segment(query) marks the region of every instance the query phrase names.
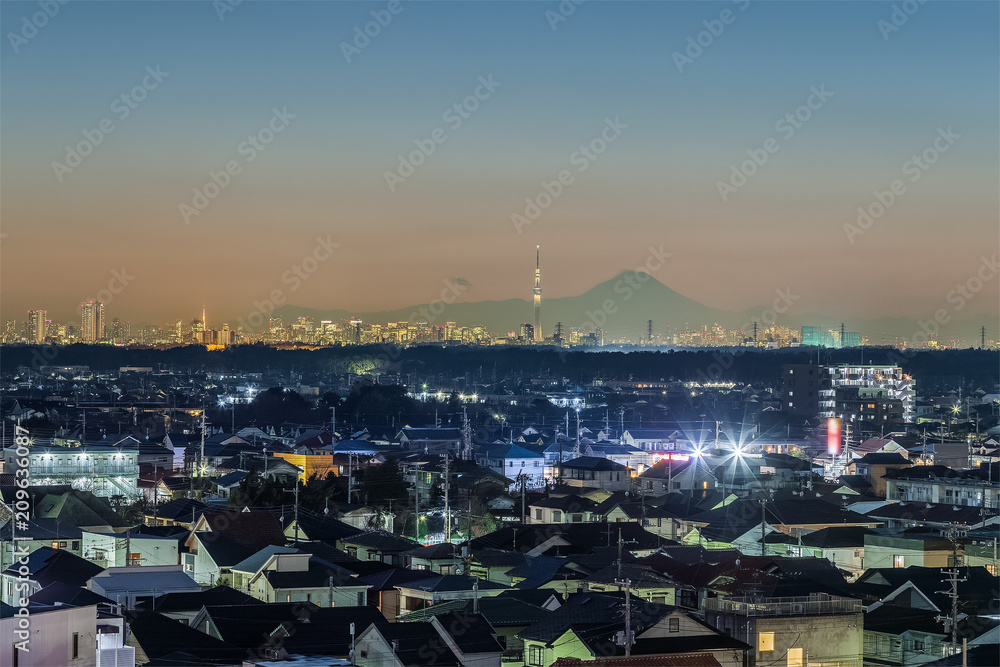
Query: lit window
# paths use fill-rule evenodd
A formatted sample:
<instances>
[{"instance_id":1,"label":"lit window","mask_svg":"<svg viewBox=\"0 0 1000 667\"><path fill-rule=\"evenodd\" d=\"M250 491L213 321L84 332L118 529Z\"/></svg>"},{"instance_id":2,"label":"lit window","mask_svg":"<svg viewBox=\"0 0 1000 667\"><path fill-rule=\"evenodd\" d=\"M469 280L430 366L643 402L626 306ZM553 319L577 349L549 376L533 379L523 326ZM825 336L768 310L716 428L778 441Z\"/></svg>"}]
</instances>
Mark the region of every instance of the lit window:
<instances>
[{"instance_id":1,"label":"lit window","mask_svg":"<svg viewBox=\"0 0 1000 667\"><path fill-rule=\"evenodd\" d=\"M893 555L893 568L905 568L904 559L904 555Z\"/></svg>"},{"instance_id":2,"label":"lit window","mask_svg":"<svg viewBox=\"0 0 1000 667\"><path fill-rule=\"evenodd\" d=\"M787 667L804 667L804 648L789 648L787 655Z\"/></svg>"},{"instance_id":3,"label":"lit window","mask_svg":"<svg viewBox=\"0 0 1000 667\"><path fill-rule=\"evenodd\" d=\"M774 651L774 642L775 636L774 632L760 632L758 635L758 651L764 652Z\"/></svg>"}]
</instances>

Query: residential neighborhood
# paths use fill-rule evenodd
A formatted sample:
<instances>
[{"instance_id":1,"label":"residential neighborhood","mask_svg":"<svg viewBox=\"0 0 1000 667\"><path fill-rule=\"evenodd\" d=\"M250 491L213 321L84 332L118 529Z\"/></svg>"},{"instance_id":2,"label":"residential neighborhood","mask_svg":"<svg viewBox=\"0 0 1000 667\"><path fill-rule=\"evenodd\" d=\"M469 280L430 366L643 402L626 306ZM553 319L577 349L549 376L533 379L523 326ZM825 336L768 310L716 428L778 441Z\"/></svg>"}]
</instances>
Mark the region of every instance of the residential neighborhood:
<instances>
[{"instance_id":1,"label":"residential neighborhood","mask_svg":"<svg viewBox=\"0 0 1000 667\"><path fill-rule=\"evenodd\" d=\"M997 403L983 390L953 401L970 415L960 421L949 406L922 421L870 425L845 419L838 441L817 396L813 413L781 411L781 373L772 387L674 382L683 390L651 400L643 388L572 385L587 400L580 412L559 403L560 380L543 376L509 394L487 379L448 391L493 399L422 401L403 376L327 377L312 399L280 381L250 398L246 382L269 383L267 376L115 372L33 374L31 389L20 384L23 371L5 379L0 568L4 665L371 665L570 666L829 667L995 665L1000 654L997 553L1000 452ZM53 416L25 418L25 408L67 393L96 392L109 383L128 393L161 385L183 410L59 404ZM201 408L201 396L212 391L242 397L235 407ZM32 651L18 649L22 617L30 619ZM691 420L707 408L720 419ZM296 388L321 377L296 378Z\"/></svg>"}]
</instances>

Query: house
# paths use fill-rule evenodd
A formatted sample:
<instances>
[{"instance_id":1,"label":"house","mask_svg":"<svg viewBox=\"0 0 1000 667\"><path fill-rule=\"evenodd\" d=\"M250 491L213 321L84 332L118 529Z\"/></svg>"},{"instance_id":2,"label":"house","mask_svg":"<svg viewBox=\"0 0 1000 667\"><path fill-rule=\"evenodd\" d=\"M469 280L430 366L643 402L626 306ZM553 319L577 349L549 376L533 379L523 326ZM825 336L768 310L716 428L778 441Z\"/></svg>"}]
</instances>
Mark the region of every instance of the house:
<instances>
[{"instance_id":1,"label":"house","mask_svg":"<svg viewBox=\"0 0 1000 667\"><path fill-rule=\"evenodd\" d=\"M557 601L549 608L510 595L514 591L505 591L496 596L482 598L478 600L457 600L439 603L421 610L410 612L400 617L399 622L426 621L433 617L438 617L447 624L449 617L472 618L479 616L486 620L493 629L497 640L503 648L502 662L523 662L523 643L518 634L528 626L543 619L552 609L556 609L561 604Z\"/></svg>"},{"instance_id":2,"label":"house","mask_svg":"<svg viewBox=\"0 0 1000 667\"><path fill-rule=\"evenodd\" d=\"M22 617L16 616L16 608L0 603L0 663L14 667L52 667L56 665L68 667L88 667L98 665L114 665L118 667L134 667L136 662L134 649L124 645L125 624L122 617L114 612L109 605L89 604L75 605L61 602L57 604L35 605L30 606L30 639L25 650L20 650L18 644L22 639L15 633L23 628Z\"/></svg>"},{"instance_id":3,"label":"house","mask_svg":"<svg viewBox=\"0 0 1000 667\"><path fill-rule=\"evenodd\" d=\"M496 595L506 589L504 585L466 575L438 575L438 576L401 583L396 586L400 592L400 612L404 613L424 608L444 601L465 600Z\"/></svg>"},{"instance_id":4,"label":"house","mask_svg":"<svg viewBox=\"0 0 1000 667\"><path fill-rule=\"evenodd\" d=\"M678 430L667 429L631 428L623 431L621 439L623 444L643 450L660 452L673 451L679 451L677 439L684 440L683 436Z\"/></svg>"},{"instance_id":5,"label":"house","mask_svg":"<svg viewBox=\"0 0 1000 667\"><path fill-rule=\"evenodd\" d=\"M365 607L320 607L312 602L266 603L205 606L191 622L191 627L242 650L245 657L251 656L260 660L284 660L292 656L321 656L320 664L335 664L339 661L346 662L352 646L352 623L355 637L371 624L386 622L376 609Z\"/></svg>"},{"instance_id":6,"label":"house","mask_svg":"<svg viewBox=\"0 0 1000 667\"><path fill-rule=\"evenodd\" d=\"M0 599L5 604L16 607L21 598L28 598L50 586L77 588L83 587L90 578L104 569L68 551L45 546L35 550L26 557L20 557L0 574Z\"/></svg>"},{"instance_id":7,"label":"house","mask_svg":"<svg viewBox=\"0 0 1000 667\"><path fill-rule=\"evenodd\" d=\"M901 452L883 453L867 453L862 457L851 461L847 467L849 474L855 474L864 477L872 486L872 491L876 496L886 498L886 484L885 477L889 470L901 470L909 467L913 464L908 458L906 450Z\"/></svg>"},{"instance_id":8,"label":"house","mask_svg":"<svg viewBox=\"0 0 1000 667\"><path fill-rule=\"evenodd\" d=\"M592 500L575 494L571 494L566 496L541 498L530 503L527 522L532 523L552 524L589 522L593 520L592 513L599 504Z\"/></svg>"},{"instance_id":9,"label":"house","mask_svg":"<svg viewBox=\"0 0 1000 667\"><path fill-rule=\"evenodd\" d=\"M130 530L125 534L82 531L82 556L103 567L180 565L180 540L173 537L143 534L132 535Z\"/></svg>"},{"instance_id":10,"label":"house","mask_svg":"<svg viewBox=\"0 0 1000 667\"><path fill-rule=\"evenodd\" d=\"M810 556L825 558L841 569L853 573L858 574L865 570L867 539L878 534L870 528L862 526L832 526L815 531L803 533L799 540L799 546L790 548L790 554L801 557Z\"/></svg>"},{"instance_id":11,"label":"house","mask_svg":"<svg viewBox=\"0 0 1000 667\"><path fill-rule=\"evenodd\" d=\"M208 585L229 584L231 567L270 545L285 545L286 539L277 518L270 511L223 511L211 510L201 514L185 544L188 550L183 556L184 570L200 583Z\"/></svg>"},{"instance_id":12,"label":"house","mask_svg":"<svg viewBox=\"0 0 1000 667\"><path fill-rule=\"evenodd\" d=\"M940 534L914 533L906 531L896 534L868 534L864 536L864 569L903 568L911 566L928 567L949 567L955 565L954 551L952 543Z\"/></svg>"},{"instance_id":13,"label":"house","mask_svg":"<svg viewBox=\"0 0 1000 667\"><path fill-rule=\"evenodd\" d=\"M372 624L358 636L354 663L361 667L425 667L429 665L450 665L466 667L500 667L503 648L497 640L495 631L481 616L469 617L432 617L428 622L386 623Z\"/></svg>"},{"instance_id":14,"label":"house","mask_svg":"<svg viewBox=\"0 0 1000 667\"><path fill-rule=\"evenodd\" d=\"M153 599L144 600L136 604L136 611L153 611L154 607L156 612L188 626L205 605L220 605L256 603L255 598L227 586L217 586L212 588L193 592L168 593Z\"/></svg>"},{"instance_id":15,"label":"house","mask_svg":"<svg viewBox=\"0 0 1000 667\"><path fill-rule=\"evenodd\" d=\"M245 649L228 643L168 615L145 610L140 612L133 612L128 615L126 645L133 650L137 664L189 665L241 666L248 653Z\"/></svg>"},{"instance_id":16,"label":"house","mask_svg":"<svg viewBox=\"0 0 1000 667\"><path fill-rule=\"evenodd\" d=\"M34 495L34 518L39 519L56 519L66 524L70 524L85 530L95 530L109 532L122 532L131 525L121 517L104 497L100 497L89 491L71 490L58 487L49 492Z\"/></svg>"},{"instance_id":17,"label":"house","mask_svg":"<svg viewBox=\"0 0 1000 667\"><path fill-rule=\"evenodd\" d=\"M144 519L148 525L158 525L165 526L178 525L191 530L199 515L209 507L199 500L189 498L180 498L148 507Z\"/></svg>"},{"instance_id":18,"label":"house","mask_svg":"<svg viewBox=\"0 0 1000 667\"><path fill-rule=\"evenodd\" d=\"M645 529L662 537L674 540L680 532L681 522L677 517L668 510L646 501L645 495L640 495L640 500L629 500L624 492L616 492L596 506L591 513L593 520L611 523L627 521L639 523Z\"/></svg>"},{"instance_id":19,"label":"house","mask_svg":"<svg viewBox=\"0 0 1000 667\"><path fill-rule=\"evenodd\" d=\"M405 565L405 559L404 554L419 546L417 542L401 536L379 530L372 530L353 534L337 540L337 547L351 556L364 561L378 561L392 565Z\"/></svg>"},{"instance_id":20,"label":"house","mask_svg":"<svg viewBox=\"0 0 1000 667\"><path fill-rule=\"evenodd\" d=\"M83 532L76 526L54 519L29 519L26 524L18 526L16 532L18 554L30 553L44 546L65 550L83 558ZM15 542L13 538L14 520L12 519L0 525L0 570L5 569L14 561Z\"/></svg>"},{"instance_id":21,"label":"house","mask_svg":"<svg viewBox=\"0 0 1000 667\"><path fill-rule=\"evenodd\" d=\"M609 491L619 491L628 490L632 485L630 470L625 466L605 458L591 457L580 457L564 462L558 467L560 483L573 488L592 489L603 489Z\"/></svg>"},{"instance_id":22,"label":"house","mask_svg":"<svg viewBox=\"0 0 1000 667\"><path fill-rule=\"evenodd\" d=\"M662 459L642 472L639 476L640 489L656 494L677 492L700 493L704 494L713 490L719 485L715 476L705 463L703 458L698 456L691 456L685 459L676 459L671 456Z\"/></svg>"},{"instance_id":23,"label":"house","mask_svg":"<svg viewBox=\"0 0 1000 667\"><path fill-rule=\"evenodd\" d=\"M412 581L428 579L437 575L429 571L419 570L412 570L387 566L383 571L374 573L359 577L359 581L369 586L368 593L368 605L379 610L387 620L394 621L400 614L401 609L400 605L401 595L399 586Z\"/></svg>"},{"instance_id":24,"label":"house","mask_svg":"<svg viewBox=\"0 0 1000 667\"><path fill-rule=\"evenodd\" d=\"M939 612L933 610L905 608L889 605L883 605L866 612L864 622L864 654L866 662L882 665L908 667L926 664L951 655L951 638L941 621ZM989 627L998 628L995 620L974 617L960 619L958 626L959 637L974 639ZM999 650L993 653L994 665L1000 655Z\"/></svg>"},{"instance_id":25,"label":"house","mask_svg":"<svg viewBox=\"0 0 1000 667\"><path fill-rule=\"evenodd\" d=\"M1000 507L1000 464L992 464L971 470L955 470L941 465L915 466L911 468L890 470L885 474L886 500L923 502L978 507Z\"/></svg>"},{"instance_id":26,"label":"house","mask_svg":"<svg viewBox=\"0 0 1000 667\"><path fill-rule=\"evenodd\" d=\"M327 515L300 508L298 514L290 513L286 516L278 518L282 523L284 535L290 540L297 541L320 541L332 544L343 538L359 534L362 530L348 523Z\"/></svg>"},{"instance_id":27,"label":"house","mask_svg":"<svg viewBox=\"0 0 1000 667\"><path fill-rule=\"evenodd\" d=\"M570 596L564 604L520 633L524 646L524 666L529 667L547 667L554 664L573 664L572 659L582 660L581 665L589 665L595 661L624 655L624 645L618 640L625 627L626 606L624 593L579 592ZM683 610L667 605L632 599L629 605L634 642L631 647L631 662L619 663L625 665L667 665L671 654L697 654L714 661L687 663L721 665L725 667L743 667L747 645L741 641L732 639Z\"/></svg>"},{"instance_id":28,"label":"house","mask_svg":"<svg viewBox=\"0 0 1000 667\"><path fill-rule=\"evenodd\" d=\"M446 542L439 544L417 547L402 554L408 558L410 568L414 570L428 571L438 574L461 574L456 570L460 569L462 552L465 548L455 544Z\"/></svg>"},{"instance_id":29,"label":"house","mask_svg":"<svg viewBox=\"0 0 1000 667\"><path fill-rule=\"evenodd\" d=\"M171 593L192 593L201 591L202 587L184 572L181 565L163 565L140 567L114 567L103 570L90 578L86 585L87 589L129 609L134 608L138 601L152 600L159 596Z\"/></svg>"},{"instance_id":30,"label":"house","mask_svg":"<svg viewBox=\"0 0 1000 667\"><path fill-rule=\"evenodd\" d=\"M29 477L33 486L51 486L68 485L77 490L90 491L101 498L119 495L131 497L138 495L138 451L133 449L91 445L77 447L30 447L27 458ZM11 473L18 468L18 462L25 458L16 456L14 447L3 449L4 470Z\"/></svg>"},{"instance_id":31,"label":"house","mask_svg":"<svg viewBox=\"0 0 1000 667\"><path fill-rule=\"evenodd\" d=\"M526 488L534 489L544 487L546 483L545 476L545 458L543 454L530 450L515 444L493 445L479 452L476 456L476 462L480 465L489 468L498 474L515 481L511 488L520 487L520 483L517 479L519 475L525 475L524 484Z\"/></svg>"},{"instance_id":32,"label":"house","mask_svg":"<svg viewBox=\"0 0 1000 667\"><path fill-rule=\"evenodd\" d=\"M367 605L367 591L369 586L357 579L356 573L305 551L271 546L233 566L231 572L235 589L246 593L264 602L286 602L305 601L328 607L363 606Z\"/></svg>"},{"instance_id":33,"label":"house","mask_svg":"<svg viewBox=\"0 0 1000 667\"><path fill-rule=\"evenodd\" d=\"M403 449L436 454L446 452L457 454L461 452L463 437L461 429L457 428L417 428L405 427L399 431L395 438L400 444Z\"/></svg>"},{"instance_id":34,"label":"house","mask_svg":"<svg viewBox=\"0 0 1000 667\"><path fill-rule=\"evenodd\" d=\"M912 609L926 609L941 613L950 613L952 602L949 587L942 586L944 574L941 568L909 566L905 568L882 568L866 570L850 587L851 594L865 601L869 612L883 605ZM996 579L985 567L962 567L960 571L961 576L957 585L958 594L957 611L962 616L986 616L994 614L997 594Z\"/></svg>"},{"instance_id":35,"label":"house","mask_svg":"<svg viewBox=\"0 0 1000 667\"><path fill-rule=\"evenodd\" d=\"M613 593L622 590L621 582L627 580L631 583L631 595L655 603L674 606L678 603L677 589L682 587L677 582L645 565L632 563L614 563L582 579L589 591Z\"/></svg>"},{"instance_id":36,"label":"house","mask_svg":"<svg viewBox=\"0 0 1000 667\"><path fill-rule=\"evenodd\" d=\"M704 601L705 620L711 626L750 645L747 666L760 667L777 663L804 667L808 664L860 665L862 660L863 620L861 600L818 593L807 596L783 598L764 597L746 601L729 598L709 598Z\"/></svg>"}]
</instances>

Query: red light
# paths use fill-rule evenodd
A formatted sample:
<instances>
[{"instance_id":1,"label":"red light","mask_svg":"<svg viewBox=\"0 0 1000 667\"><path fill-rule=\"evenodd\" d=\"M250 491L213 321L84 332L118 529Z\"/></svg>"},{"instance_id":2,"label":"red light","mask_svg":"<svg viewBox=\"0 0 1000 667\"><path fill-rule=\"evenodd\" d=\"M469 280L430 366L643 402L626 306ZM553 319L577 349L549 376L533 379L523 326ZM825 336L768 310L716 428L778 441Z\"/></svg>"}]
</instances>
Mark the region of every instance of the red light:
<instances>
[{"instance_id":1,"label":"red light","mask_svg":"<svg viewBox=\"0 0 1000 667\"><path fill-rule=\"evenodd\" d=\"M842 446L841 443L841 420L838 418L828 418L827 423L827 447L828 453L834 456L840 455Z\"/></svg>"}]
</instances>

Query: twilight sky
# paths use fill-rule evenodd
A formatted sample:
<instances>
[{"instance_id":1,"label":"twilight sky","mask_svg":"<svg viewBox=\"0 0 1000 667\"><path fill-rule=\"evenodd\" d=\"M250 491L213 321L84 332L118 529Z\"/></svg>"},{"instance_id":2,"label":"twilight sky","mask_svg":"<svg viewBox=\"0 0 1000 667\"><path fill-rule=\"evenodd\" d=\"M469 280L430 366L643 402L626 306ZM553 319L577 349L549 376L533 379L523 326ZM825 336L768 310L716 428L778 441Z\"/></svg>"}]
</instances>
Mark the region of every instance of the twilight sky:
<instances>
[{"instance_id":1,"label":"twilight sky","mask_svg":"<svg viewBox=\"0 0 1000 667\"><path fill-rule=\"evenodd\" d=\"M653 277L706 305L737 310L771 302L775 289L793 289L800 310L854 317L929 317L998 250L998 4L991 2L928 2L891 33L891 2L586 2L560 23L556 2L408 2L389 15L388 3L244 2L221 16L212 2L69 2L36 33L23 25L38 3L1 3L0 164L0 318L23 320L31 307L68 320L81 300L95 297L123 267L127 284L108 303L108 316L156 323L197 317L204 303L214 324L246 314L275 289L294 305L372 311L439 299L447 278L469 281L461 300L530 298L535 244L542 244L544 297L571 296L648 260L651 246L673 254ZM528 225L514 226L512 214L526 215L526 197L548 204L542 182L556 182L565 169L563 191ZM1000 280L993 272L964 312L997 312ZM898 179L896 200L867 228L846 229ZM768 159L737 187L719 189L751 154ZM195 198L228 163L235 173L209 202ZM390 22L344 57L374 12ZM439 139L411 175L399 159ZM706 45L677 67L689 37ZM921 167L908 160L926 150L937 160ZM580 153L580 146L605 142L602 155ZM67 158L67 147L82 143L87 156ZM479 92L463 112L448 110ZM339 245L324 262L328 254L317 238ZM781 120L798 109L805 122ZM90 152L84 132L101 140Z\"/></svg>"}]
</instances>

